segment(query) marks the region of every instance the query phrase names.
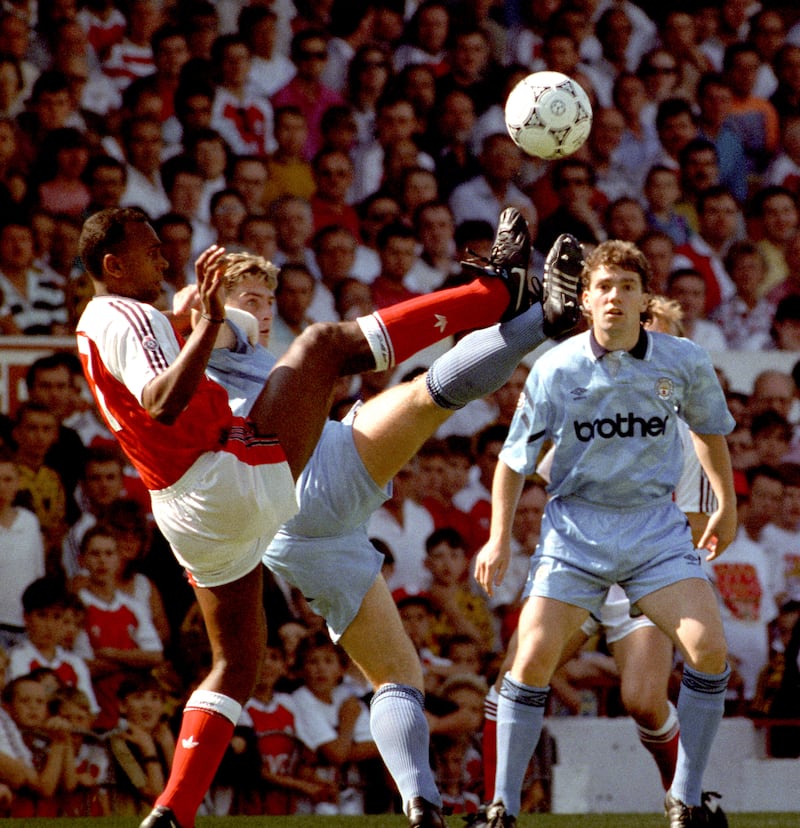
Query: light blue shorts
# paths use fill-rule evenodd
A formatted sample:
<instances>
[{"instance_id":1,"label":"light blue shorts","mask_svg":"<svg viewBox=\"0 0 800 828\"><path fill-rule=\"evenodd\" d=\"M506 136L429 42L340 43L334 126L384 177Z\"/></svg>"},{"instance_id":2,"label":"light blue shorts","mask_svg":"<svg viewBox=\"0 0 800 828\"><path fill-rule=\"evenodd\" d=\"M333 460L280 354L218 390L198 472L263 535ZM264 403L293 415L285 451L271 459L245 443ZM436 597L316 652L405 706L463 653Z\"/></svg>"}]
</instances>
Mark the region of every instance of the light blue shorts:
<instances>
[{"instance_id":1,"label":"light blue shorts","mask_svg":"<svg viewBox=\"0 0 800 828\"><path fill-rule=\"evenodd\" d=\"M685 516L669 498L647 506L629 509L607 508L575 498L555 498L548 503L544 516L540 543L532 562L524 594L554 598L586 609L598 618L609 587L616 582L624 589L630 601L632 614L637 615L639 599L663 587L690 578L707 579L698 550L693 546L690 528Z\"/></svg>"},{"instance_id":2,"label":"light blue shorts","mask_svg":"<svg viewBox=\"0 0 800 828\"><path fill-rule=\"evenodd\" d=\"M301 511L281 527L263 555L263 564L302 592L315 612L325 618L333 636L338 639L356 615L366 594L380 571L384 557L370 543L365 525L372 512L389 499L391 487L379 488L365 468L353 441L352 416L342 422L327 422L317 446L295 486Z\"/></svg>"}]
</instances>

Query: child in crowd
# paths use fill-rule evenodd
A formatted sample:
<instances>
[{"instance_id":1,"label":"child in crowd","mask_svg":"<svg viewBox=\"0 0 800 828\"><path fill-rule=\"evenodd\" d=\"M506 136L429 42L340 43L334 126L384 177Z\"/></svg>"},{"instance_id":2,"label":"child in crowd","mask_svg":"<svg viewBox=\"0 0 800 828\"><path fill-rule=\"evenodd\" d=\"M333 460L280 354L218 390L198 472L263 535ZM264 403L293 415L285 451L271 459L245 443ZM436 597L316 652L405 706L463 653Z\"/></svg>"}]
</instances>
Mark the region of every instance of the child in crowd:
<instances>
[{"instance_id":1,"label":"child in crowd","mask_svg":"<svg viewBox=\"0 0 800 828\"><path fill-rule=\"evenodd\" d=\"M60 815L74 818L85 817L108 816L112 814L108 791L110 755L105 741L90 729L96 713L86 693L76 687L62 686L49 701L48 707L50 715L66 722L74 756L75 774L75 790L63 792L60 797L59 808Z\"/></svg>"},{"instance_id":2,"label":"child in crowd","mask_svg":"<svg viewBox=\"0 0 800 828\"><path fill-rule=\"evenodd\" d=\"M307 757L300 765L317 785L314 801L307 803L307 809L317 814L358 814L364 812L362 780L358 765L362 762L379 756L370 732L368 711L365 705L342 681L345 671L345 655L324 632L317 632L303 639L296 654L296 662L304 683L291 695L295 705L295 721L298 735L307 749Z\"/></svg>"},{"instance_id":3,"label":"child in crowd","mask_svg":"<svg viewBox=\"0 0 800 828\"><path fill-rule=\"evenodd\" d=\"M8 675L11 680L39 668L45 667L53 670L61 685L78 688L87 696L90 706L96 715L99 711L93 689L88 665L83 659L63 648L63 619L69 595L61 580L51 577L43 577L28 586L22 596L22 601L25 624L25 637L11 650Z\"/></svg>"},{"instance_id":4,"label":"child in crowd","mask_svg":"<svg viewBox=\"0 0 800 828\"><path fill-rule=\"evenodd\" d=\"M484 597L472 591L468 584L469 560L465 542L456 530L447 527L433 531L426 540L426 551L425 566L431 576L431 582L425 594L430 600L435 612L434 633L440 641L453 634L469 635L487 649L491 649L496 641L495 623Z\"/></svg>"},{"instance_id":5,"label":"child in crowd","mask_svg":"<svg viewBox=\"0 0 800 828\"><path fill-rule=\"evenodd\" d=\"M646 214L647 221L650 228L663 231L670 237L676 246L687 243L691 233L688 220L674 209L681 197L681 191L678 171L663 165L654 165L647 173L644 186L644 193L648 207Z\"/></svg>"},{"instance_id":6,"label":"child in crowd","mask_svg":"<svg viewBox=\"0 0 800 828\"><path fill-rule=\"evenodd\" d=\"M453 673L453 666L450 660L439 655L440 644L433 631L435 616L432 604L429 598L422 594L402 596L396 603L405 630L417 651L422 666L426 693L436 693L445 677Z\"/></svg>"},{"instance_id":7,"label":"child in crowd","mask_svg":"<svg viewBox=\"0 0 800 828\"><path fill-rule=\"evenodd\" d=\"M258 792L258 809L253 812L268 815L286 815L294 813L298 795L303 795L314 801L328 787L299 777L298 766L303 746L297 737L295 723L295 702L291 695L275 690L287 676L286 656L281 645L274 643L267 646L255 689L251 698L245 705L239 724L251 728L256 738L261 761L260 774L261 783Z\"/></svg>"},{"instance_id":8,"label":"child in crowd","mask_svg":"<svg viewBox=\"0 0 800 828\"><path fill-rule=\"evenodd\" d=\"M108 730L117 726L120 712L119 689L125 679L153 669L162 662L162 644L145 608L119 589L117 579L121 562L116 539L112 531L102 526L95 526L87 531L81 542L79 564L87 572L87 584L77 592L86 609L85 628L90 649L81 653L89 663L94 689L101 710L94 726L100 730Z\"/></svg>"},{"instance_id":9,"label":"child in crowd","mask_svg":"<svg viewBox=\"0 0 800 828\"><path fill-rule=\"evenodd\" d=\"M120 721L120 727L110 734L108 742L111 754L114 783L111 789L111 808L114 815L144 815L149 812L153 801L163 787L174 755L175 740L166 720L165 694L155 677L144 674L123 681L118 690Z\"/></svg>"},{"instance_id":10,"label":"child in crowd","mask_svg":"<svg viewBox=\"0 0 800 828\"><path fill-rule=\"evenodd\" d=\"M453 736L434 736L432 740L432 761L443 802L443 812L449 814L476 814L480 807L480 797L466 788L466 758L470 746L468 738Z\"/></svg>"},{"instance_id":11,"label":"child in crowd","mask_svg":"<svg viewBox=\"0 0 800 828\"><path fill-rule=\"evenodd\" d=\"M13 817L57 817L57 793L75 789L74 754L68 732L59 721L50 719L47 707L47 692L44 684L29 675L18 677L7 684L2 693L3 708L15 726L21 741L17 746L18 753L9 760L15 763L7 778L8 784L16 789L9 814Z\"/></svg>"}]
</instances>

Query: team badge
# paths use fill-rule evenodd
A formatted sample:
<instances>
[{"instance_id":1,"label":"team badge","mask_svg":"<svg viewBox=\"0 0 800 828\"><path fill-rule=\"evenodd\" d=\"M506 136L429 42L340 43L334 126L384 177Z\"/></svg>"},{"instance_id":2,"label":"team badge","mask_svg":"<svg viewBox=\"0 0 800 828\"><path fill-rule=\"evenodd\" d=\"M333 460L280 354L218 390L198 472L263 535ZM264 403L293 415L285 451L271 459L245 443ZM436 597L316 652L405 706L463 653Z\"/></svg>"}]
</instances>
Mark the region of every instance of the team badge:
<instances>
[{"instance_id":1,"label":"team badge","mask_svg":"<svg viewBox=\"0 0 800 828\"><path fill-rule=\"evenodd\" d=\"M655 391L659 399L664 400L668 400L674 395L674 383L671 379L664 377L657 379L655 386Z\"/></svg>"},{"instance_id":2,"label":"team badge","mask_svg":"<svg viewBox=\"0 0 800 828\"><path fill-rule=\"evenodd\" d=\"M156 351L159 347L158 343L154 337L147 337L142 340L142 346L145 350L152 351Z\"/></svg>"}]
</instances>

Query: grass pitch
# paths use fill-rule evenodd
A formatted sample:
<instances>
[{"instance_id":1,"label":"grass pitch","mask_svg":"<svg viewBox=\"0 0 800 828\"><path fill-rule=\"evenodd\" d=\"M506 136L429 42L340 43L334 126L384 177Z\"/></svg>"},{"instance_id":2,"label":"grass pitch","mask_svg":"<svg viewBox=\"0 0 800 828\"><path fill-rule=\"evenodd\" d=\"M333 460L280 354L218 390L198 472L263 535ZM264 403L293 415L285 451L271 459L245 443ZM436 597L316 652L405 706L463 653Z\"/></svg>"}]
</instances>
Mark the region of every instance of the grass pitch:
<instances>
[{"instance_id":1,"label":"grass pitch","mask_svg":"<svg viewBox=\"0 0 800 828\"><path fill-rule=\"evenodd\" d=\"M402 816L380 815L359 817L296 816L288 817L202 817L197 820L196 828L290 828L404 828L406 821ZM666 820L661 814L636 814L523 815L518 822L519 828L666 828ZM86 819L33 819L24 821L24 828L138 828L139 820L135 818L111 818ZM728 814L730 828L797 828L800 823L800 813L744 813ZM22 820L0 820L0 828L23 828ZM463 828L464 822L460 816L452 816L447 819L448 828Z\"/></svg>"}]
</instances>

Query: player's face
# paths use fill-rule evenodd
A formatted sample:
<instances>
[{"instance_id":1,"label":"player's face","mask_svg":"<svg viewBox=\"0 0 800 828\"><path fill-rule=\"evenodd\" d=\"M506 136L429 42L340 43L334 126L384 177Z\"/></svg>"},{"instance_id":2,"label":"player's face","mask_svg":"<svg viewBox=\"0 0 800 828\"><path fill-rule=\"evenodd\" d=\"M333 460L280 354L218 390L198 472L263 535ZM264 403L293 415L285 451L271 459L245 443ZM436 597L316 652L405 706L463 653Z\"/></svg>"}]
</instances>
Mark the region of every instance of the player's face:
<instances>
[{"instance_id":1,"label":"player's face","mask_svg":"<svg viewBox=\"0 0 800 828\"><path fill-rule=\"evenodd\" d=\"M259 326L259 342L266 347L268 343L271 325L273 317L274 291L266 286L261 279L249 277L242 280L236 288L226 299L226 304L247 311L257 318Z\"/></svg>"},{"instance_id":2,"label":"player's face","mask_svg":"<svg viewBox=\"0 0 800 828\"><path fill-rule=\"evenodd\" d=\"M132 222L127 225L125 239L115 254L109 254L106 258L106 282L110 292L144 302L153 302L160 296L162 284L169 264L161 251L161 241L152 226L145 222Z\"/></svg>"},{"instance_id":3,"label":"player's face","mask_svg":"<svg viewBox=\"0 0 800 828\"><path fill-rule=\"evenodd\" d=\"M642 282L638 273L621 269L615 266L601 266L592 273L588 289L584 290L583 297L584 306L590 311L595 335L600 343L604 345L610 336L638 337L640 315L646 310L648 296L642 289Z\"/></svg>"}]
</instances>

